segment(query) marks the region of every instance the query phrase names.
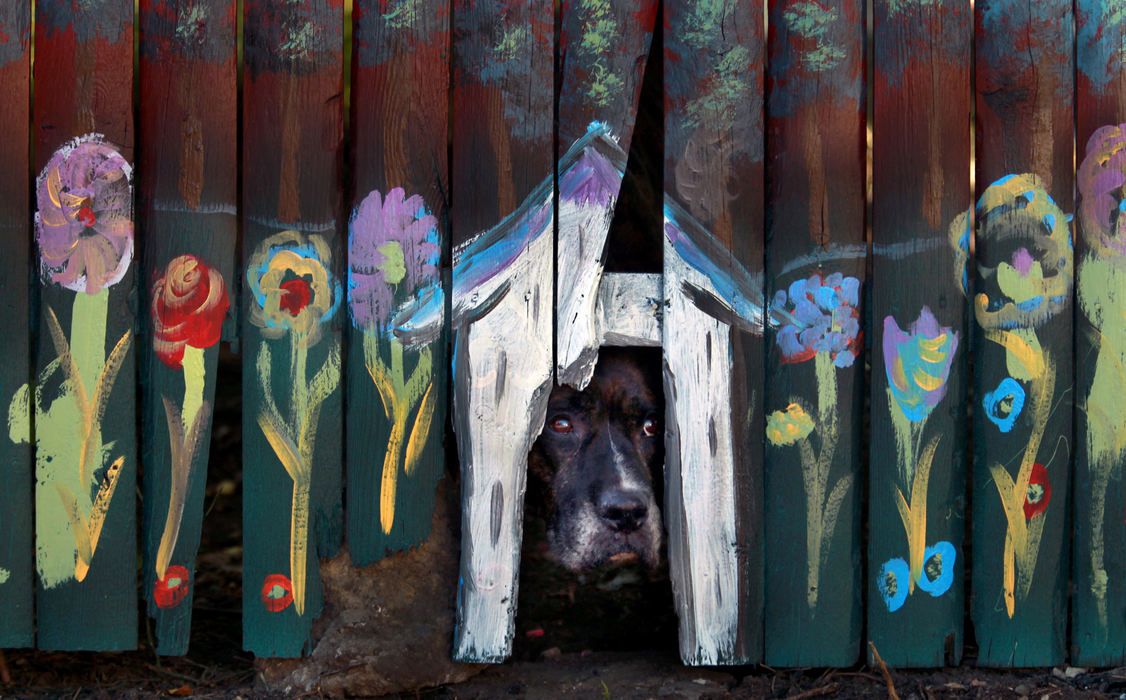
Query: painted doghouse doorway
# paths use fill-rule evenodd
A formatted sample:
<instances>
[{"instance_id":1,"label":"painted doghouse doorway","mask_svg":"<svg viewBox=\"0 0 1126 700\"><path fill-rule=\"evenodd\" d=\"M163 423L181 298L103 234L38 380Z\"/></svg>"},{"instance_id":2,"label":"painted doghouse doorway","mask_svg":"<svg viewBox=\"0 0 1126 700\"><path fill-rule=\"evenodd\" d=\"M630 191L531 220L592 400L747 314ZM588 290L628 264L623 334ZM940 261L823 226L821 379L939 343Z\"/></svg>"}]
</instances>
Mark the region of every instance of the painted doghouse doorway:
<instances>
[{"instance_id":1,"label":"painted doghouse doorway","mask_svg":"<svg viewBox=\"0 0 1126 700\"><path fill-rule=\"evenodd\" d=\"M643 2L627 8L569 8L563 15L563 77L556 128L562 156L533 187L512 174L539 172L552 140L551 112L536 108L550 84L551 42L533 42L535 50L521 55L520 80L497 83L469 46L497 46L497 26L477 19L472 8L455 16L455 34L477 38L455 55L453 172L474 173L474 186L496 195L499 223L478 227L489 215L454 217L454 256L450 319L454 340L454 411L463 486L462 557L454 656L461 661L499 662L509 654L513 635L527 455L543 424L552 380L582 388L589 381L600 345L663 346L667 411L665 516L683 659L694 664L747 663L761 656L760 479L751 474L761 467L762 404L749 393L762 368L762 279L746 271L761 265L761 149L753 147L755 128L729 128L734 124L761 125L760 25L736 11L691 37L701 46L679 46L675 62L665 51L666 163L662 275L604 275L603 254L625 163L657 3ZM434 298L400 315L401 337L432 338L443 319L442 299ZM739 56L735 93L705 95L712 67L704 56L715 51ZM697 20L688 4L668 3L666 25ZM616 27L613 39L587 54L588 39L606 21ZM528 17L506 19L538 28L551 18L527 7ZM758 265L738 256L735 251L758 251ZM676 168L686 157L698 158L703 167ZM470 159L485 152L496 172ZM702 171L719 184L698 181Z\"/></svg>"}]
</instances>

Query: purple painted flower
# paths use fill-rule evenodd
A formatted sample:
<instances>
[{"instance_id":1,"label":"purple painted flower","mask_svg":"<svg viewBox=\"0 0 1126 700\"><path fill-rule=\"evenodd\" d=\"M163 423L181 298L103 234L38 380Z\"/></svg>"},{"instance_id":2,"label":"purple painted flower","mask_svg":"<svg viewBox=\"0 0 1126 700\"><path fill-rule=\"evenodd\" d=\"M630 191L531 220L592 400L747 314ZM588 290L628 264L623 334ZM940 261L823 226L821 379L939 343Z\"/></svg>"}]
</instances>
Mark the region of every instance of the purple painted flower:
<instances>
[{"instance_id":1,"label":"purple painted flower","mask_svg":"<svg viewBox=\"0 0 1126 700\"><path fill-rule=\"evenodd\" d=\"M1080 230L1091 248L1101 255L1117 257L1126 253L1126 201L1122 196L1122 189L1126 182L1126 124L1102 126L1088 140L1085 156L1077 174L1077 183L1081 196L1079 208Z\"/></svg>"},{"instance_id":2,"label":"purple painted flower","mask_svg":"<svg viewBox=\"0 0 1126 700\"><path fill-rule=\"evenodd\" d=\"M918 319L911 324L907 333L901 330L893 316L887 316L884 321L883 351L886 375L892 395L906 417L913 422L923 421L945 395L949 373L958 342L958 334L949 327L941 327L929 307L923 306Z\"/></svg>"},{"instance_id":3,"label":"purple painted flower","mask_svg":"<svg viewBox=\"0 0 1126 700\"><path fill-rule=\"evenodd\" d=\"M43 273L65 288L95 294L121 280L129 267L133 252L133 231L131 185L131 168L122 156L96 133L69 142L55 152L37 180L36 190L38 207L36 226Z\"/></svg>"},{"instance_id":4,"label":"purple painted flower","mask_svg":"<svg viewBox=\"0 0 1126 700\"><path fill-rule=\"evenodd\" d=\"M837 367L850 367L861 351L861 333L858 309L859 297L859 280L836 272L823 278L820 272L816 272L807 279L793 282L787 291L777 291L773 301L774 309L788 314L791 320L778 331L777 342L782 351L784 362L802 362L813 358L820 352L829 353Z\"/></svg>"},{"instance_id":5,"label":"purple painted flower","mask_svg":"<svg viewBox=\"0 0 1126 700\"><path fill-rule=\"evenodd\" d=\"M420 195L406 197L403 188L393 188L385 197L375 190L361 202L350 222L349 261L349 296L353 322L357 327L372 328L385 325L395 307L409 296L436 282L440 250L438 239L437 219L428 211Z\"/></svg>"}]
</instances>

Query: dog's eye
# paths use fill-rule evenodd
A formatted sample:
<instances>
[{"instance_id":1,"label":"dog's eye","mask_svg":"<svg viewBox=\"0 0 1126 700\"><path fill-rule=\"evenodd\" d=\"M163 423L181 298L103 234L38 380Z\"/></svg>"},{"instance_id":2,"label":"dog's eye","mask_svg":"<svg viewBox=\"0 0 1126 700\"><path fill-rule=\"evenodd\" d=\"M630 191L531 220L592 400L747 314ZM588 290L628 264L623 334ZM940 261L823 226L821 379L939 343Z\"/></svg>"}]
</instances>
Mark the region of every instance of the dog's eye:
<instances>
[{"instance_id":1,"label":"dog's eye","mask_svg":"<svg viewBox=\"0 0 1126 700\"><path fill-rule=\"evenodd\" d=\"M564 433L564 434L573 432L574 427L570 419L564 416L560 416L553 419L550 424L552 430L558 433Z\"/></svg>"},{"instance_id":2,"label":"dog's eye","mask_svg":"<svg viewBox=\"0 0 1126 700\"><path fill-rule=\"evenodd\" d=\"M642 425L642 430L645 435L649 437L655 437L658 433L659 426L656 419L652 418L646 418Z\"/></svg>"}]
</instances>

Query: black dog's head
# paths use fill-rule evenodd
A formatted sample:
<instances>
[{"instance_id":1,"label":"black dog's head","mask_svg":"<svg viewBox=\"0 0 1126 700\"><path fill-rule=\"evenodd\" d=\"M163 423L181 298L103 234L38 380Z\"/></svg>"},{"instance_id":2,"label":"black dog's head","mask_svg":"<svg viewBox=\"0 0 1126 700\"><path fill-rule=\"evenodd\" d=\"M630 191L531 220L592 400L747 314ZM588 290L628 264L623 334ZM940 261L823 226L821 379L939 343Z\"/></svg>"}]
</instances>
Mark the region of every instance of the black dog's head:
<instances>
[{"instance_id":1,"label":"black dog's head","mask_svg":"<svg viewBox=\"0 0 1126 700\"><path fill-rule=\"evenodd\" d=\"M639 558L652 569L659 564L662 527L658 503L664 434L662 427L663 405L658 362L639 357L637 352L607 348L601 352L592 381L582 393L568 387L556 387L550 396L544 429L534 447L529 462L533 480L545 491L548 508L548 544L558 563L576 572L610 560L625 562Z\"/></svg>"}]
</instances>

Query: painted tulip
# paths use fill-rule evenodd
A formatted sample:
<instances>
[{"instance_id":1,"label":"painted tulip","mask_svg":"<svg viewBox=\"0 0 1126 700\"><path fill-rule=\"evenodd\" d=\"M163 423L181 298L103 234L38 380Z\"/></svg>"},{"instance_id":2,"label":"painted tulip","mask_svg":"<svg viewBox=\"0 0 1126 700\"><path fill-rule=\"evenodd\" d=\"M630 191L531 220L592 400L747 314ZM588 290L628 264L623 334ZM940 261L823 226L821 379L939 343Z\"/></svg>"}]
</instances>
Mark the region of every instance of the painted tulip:
<instances>
[{"instance_id":1,"label":"painted tulip","mask_svg":"<svg viewBox=\"0 0 1126 700\"><path fill-rule=\"evenodd\" d=\"M982 402L986 417L1003 433L1009 432L1013 427L1023 408L1026 397L1025 390L1013 377L1007 377L999 383L998 387L991 392L986 393Z\"/></svg>"},{"instance_id":2,"label":"painted tulip","mask_svg":"<svg viewBox=\"0 0 1126 700\"><path fill-rule=\"evenodd\" d=\"M185 599L190 589L190 574L186 567L178 565L169 566L164 577L154 583L153 599L159 609L168 609L176 607Z\"/></svg>"},{"instance_id":3,"label":"painted tulip","mask_svg":"<svg viewBox=\"0 0 1126 700\"><path fill-rule=\"evenodd\" d=\"M926 548L924 554L924 564L918 582L919 588L935 597L941 596L951 587L954 577L954 569L957 557L956 549L950 542L940 541L934 545Z\"/></svg>"},{"instance_id":4,"label":"painted tulip","mask_svg":"<svg viewBox=\"0 0 1126 700\"><path fill-rule=\"evenodd\" d=\"M808 436L814 429L813 420L799 404L791 403L784 412L780 411L774 411L767 417L767 436L770 442L776 446L791 445Z\"/></svg>"},{"instance_id":5,"label":"painted tulip","mask_svg":"<svg viewBox=\"0 0 1126 700\"><path fill-rule=\"evenodd\" d=\"M394 188L384 197L377 191L372 191L361 203L350 220L348 294L353 323L359 328L384 327L396 305L406 300L407 296L437 283L437 270L440 254L437 219L428 210L420 195L406 197L403 188Z\"/></svg>"},{"instance_id":6,"label":"painted tulip","mask_svg":"<svg viewBox=\"0 0 1126 700\"><path fill-rule=\"evenodd\" d=\"M281 612L291 605L294 599L293 595L292 584L289 578L281 574L270 574L264 580L260 596L262 602L268 612Z\"/></svg>"},{"instance_id":7,"label":"painted tulip","mask_svg":"<svg viewBox=\"0 0 1126 700\"><path fill-rule=\"evenodd\" d=\"M163 275L153 285L151 311L154 349L165 364L174 369L181 368L186 346L203 349L213 346L220 339L222 323L230 307L222 275L218 271L192 255L181 255L169 262Z\"/></svg>"},{"instance_id":8,"label":"painted tulip","mask_svg":"<svg viewBox=\"0 0 1126 700\"><path fill-rule=\"evenodd\" d=\"M876 581L877 587L884 602L890 612L894 612L900 608L906 600L909 590L909 566L903 558L893 558L884 563L878 572Z\"/></svg>"},{"instance_id":9,"label":"painted tulip","mask_svg":"<svg viewBox=\"0 0 1126 700\"><path fill-rule=\"evenodd\" d=\"M810 278L793 282L786 291L777 291L772 306L792 319L779 330L776 341L782 352L784 362L801 362L811 359L819 352L828 353L837 367L850 367L862 349L859 311L859 280L836 272L825 277L815 272Z\"/></svg>"},{"instance_id":10,"label":"painted tulip","mask_svg":"<svg viewBox=\"0 0 1126 700\"><path fill-rule=\"evenodd\" d=\"M886 375L894 399L908 419L915 422L924 420L945 395L949 373L958 343L958 334L949 327L940 326L930 309L924 305L917 320L912 323L908 333L902 332L893 316L887 316L884 321L883 349Z\"/></svg>"},{"instance_id":11,"label":"painted tulip","mask_svg":"<svg viewBox=\"0 0 1126 700\"><path fill-rule=\"evenodd\" d=\"M134 239L132 212L131 168L124 158L99 135L93 134L68 143L55 152L36 181L37 210L35 224L43 271L51 281L71 290L94 295L124 278L132 259Z\"/></svg>"},{"instance_id":12,"label":"painted tulip","mask_svg":"<svg viewBox=\"0 0 1126 700\"><path fill-rule=\"evenodd\" d=\"M251 258L247 270L248 289L255 301L251 308L251 321L262 329L262 334L268 338L279 338L288 331L302 335L307 346L314 345L319 338L322 323L332 317L340 303L339 288L329 268L331 264L331 250L322 236L294 231L285 231L269 237L260 244Z\"/></svg>"},{"instance_id":13,"label":"painted tulip","mask_svg":"<svg viewBox=\"0 0 1126 700\"><path fill-rule=\"evenodd\" d=\"M1025 518L1030 520L1044 513L1049 504L1051 497L1051 486L1046 468L1041 463L1034 463L1029 481L1025 502L1023 507Z\"/></svg>"}]
</instances>

